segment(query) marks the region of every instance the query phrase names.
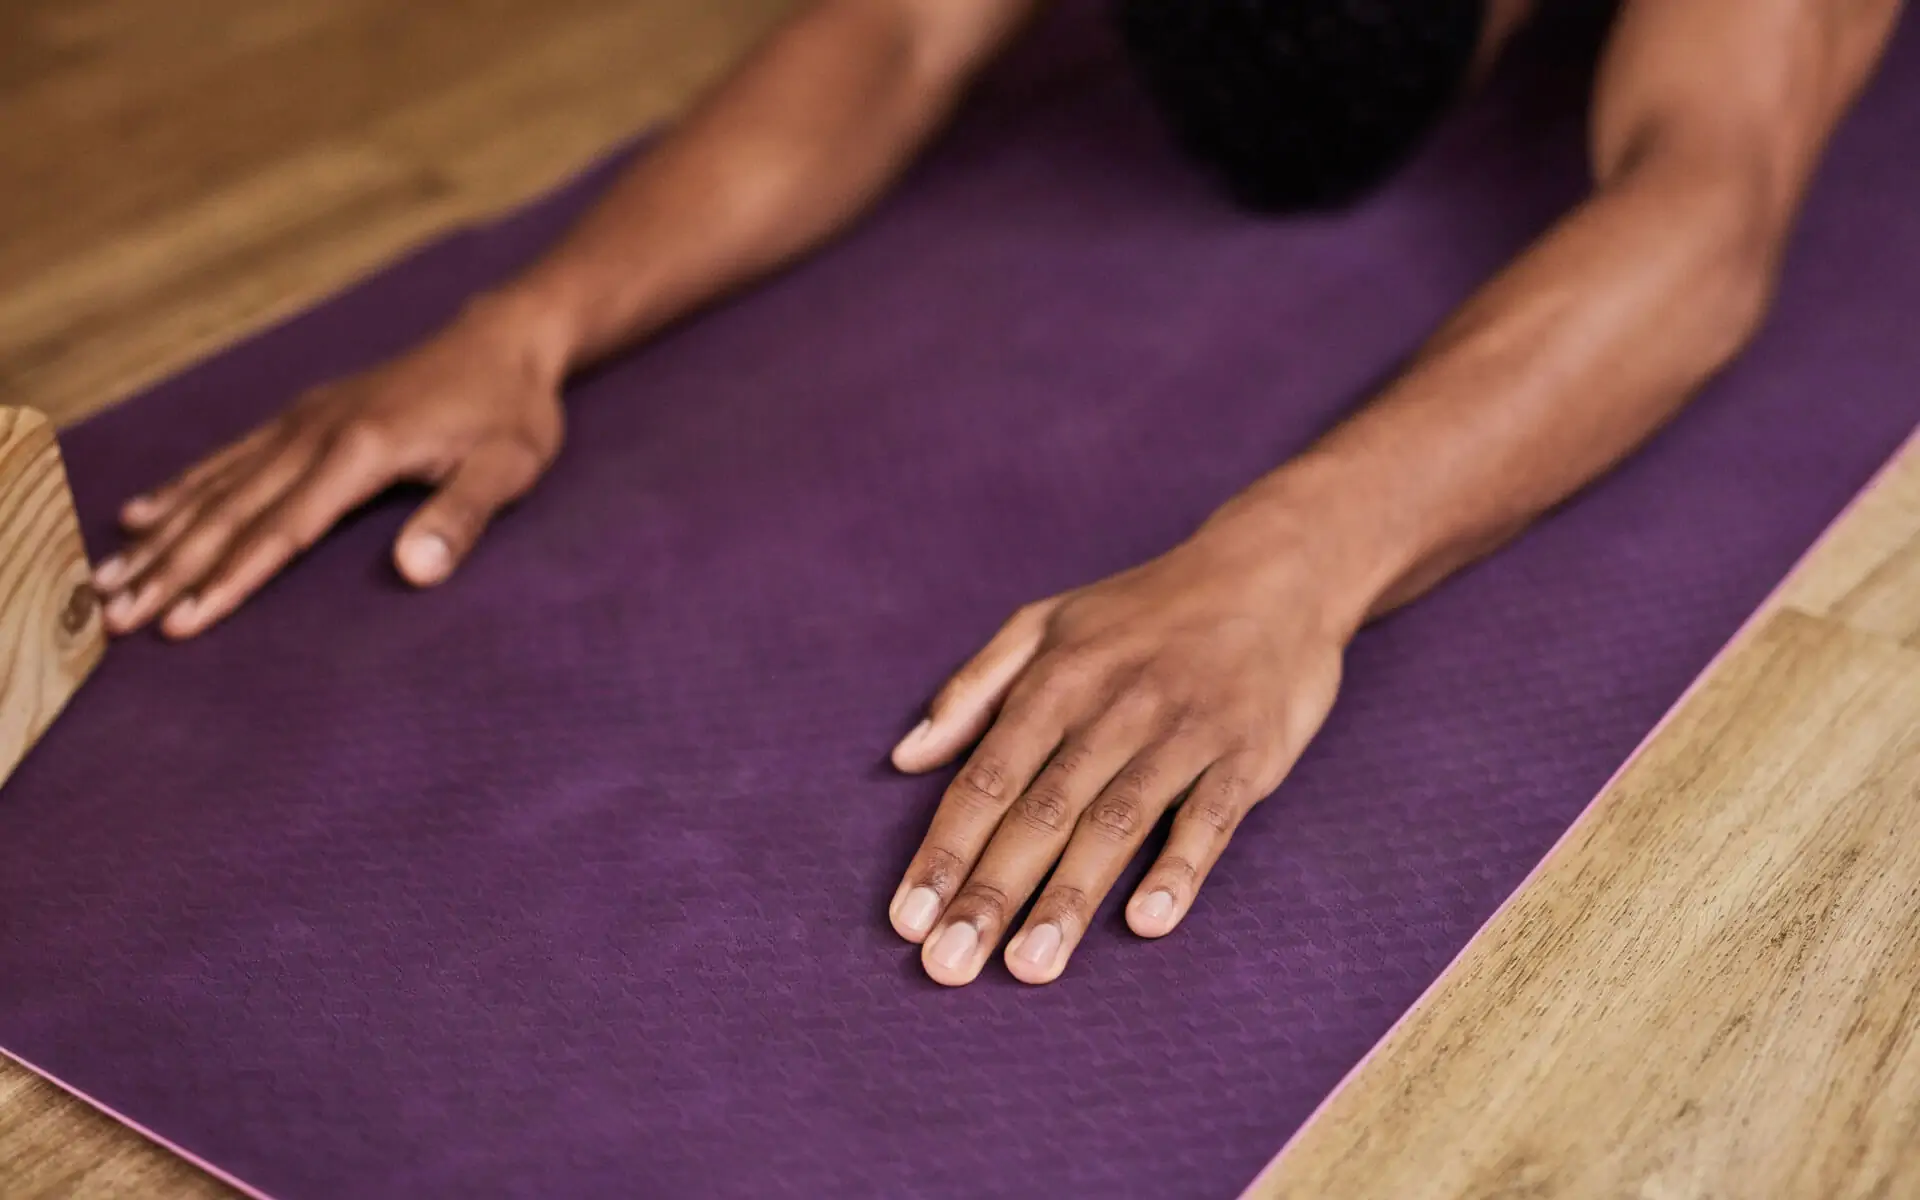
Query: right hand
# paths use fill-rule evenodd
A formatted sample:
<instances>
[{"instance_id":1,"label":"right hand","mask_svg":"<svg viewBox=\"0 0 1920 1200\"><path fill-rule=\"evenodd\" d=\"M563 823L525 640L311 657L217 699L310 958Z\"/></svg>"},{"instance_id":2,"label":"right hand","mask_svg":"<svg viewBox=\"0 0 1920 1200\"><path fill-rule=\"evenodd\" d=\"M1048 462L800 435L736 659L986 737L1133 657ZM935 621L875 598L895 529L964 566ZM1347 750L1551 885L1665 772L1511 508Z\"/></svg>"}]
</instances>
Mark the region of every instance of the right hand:
<instances>
[{"instance_id":1,"label":"right hand","mask_svg":"<svg viewBox=\"0 0 1920 1200\"><path fill-rule=\"evenodd\" d=\"M498 512L530 489L560 450L564 429L560 356L540 353L525 326L501 315L474 311L403 357L307 393L282 414L204 459L161 488L126 502L121 514L129 544L94 571L109 631L126 635L159 617L163 634L190 638L223 618L353 509L397 482L424 483L437 489L405 525L394 546L394 565L415 586L431 586L447 578Z\"/></svg>"}]
</instances>

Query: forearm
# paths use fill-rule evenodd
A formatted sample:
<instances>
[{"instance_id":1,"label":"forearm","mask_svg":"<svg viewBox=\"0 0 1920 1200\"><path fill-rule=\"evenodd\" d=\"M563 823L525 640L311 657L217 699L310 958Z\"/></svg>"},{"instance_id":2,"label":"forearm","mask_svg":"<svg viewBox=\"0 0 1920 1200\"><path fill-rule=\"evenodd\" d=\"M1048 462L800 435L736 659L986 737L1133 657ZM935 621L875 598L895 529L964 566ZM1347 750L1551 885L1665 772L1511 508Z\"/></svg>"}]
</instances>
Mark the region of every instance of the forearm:
<instances>
[{"instance_id":1,"label":"forearm","mask_svg":"<svg viewBox=\"0 0 1920 1200\"><path fill-rule=\"evenodd\" d=\"M1468 562L1503 543L1647 440L1754 334L1771 293L1778 257L1828 137L1877 64L1901 10L1900 0L1624 0L1596 85L1592 147L1596 186L1590 197L1455 314L1392 387L1308 451L1223 508L1204 530L1206 542L1256 563L1304 560L1320 580L1329 626L1343 637L1364 621L1416 597Z\"/></svg>"},{"instance_id":2,"label":"forearm","mask_svg":"<svg viewBox=\"0 0 1920 1200\"><path fill-rule=\"evenodd\" d=\"M909 4L854 2L811 5L776 34L658 145L625 173L583 221L527 272L474 305L498 326L512 328L558 374L624 347L833 237L882 192L951 109L970 64L954 63L951 47L930 45L923 28L908 17Z\"/></svg>"},{"instance_id":3,"label":"forearm","mask_svg":"<svg viewBox=\"0 0 1920 1200\"><path fill-rule=\"evenodd\" d=\"M1208 528L1246 537L1245 544L1302 543L1331 586L1331 621L1350 627L1414 598L1466 563L1496 547L1629 453L1672 417L1701 383L1731 358L1757 327L1769 292L1781 225L1741 174L1653 157L1602 188L1459 310L1397 382L1299 458L1268 476L1217 514Z\"/></svg>"}]
</instances>

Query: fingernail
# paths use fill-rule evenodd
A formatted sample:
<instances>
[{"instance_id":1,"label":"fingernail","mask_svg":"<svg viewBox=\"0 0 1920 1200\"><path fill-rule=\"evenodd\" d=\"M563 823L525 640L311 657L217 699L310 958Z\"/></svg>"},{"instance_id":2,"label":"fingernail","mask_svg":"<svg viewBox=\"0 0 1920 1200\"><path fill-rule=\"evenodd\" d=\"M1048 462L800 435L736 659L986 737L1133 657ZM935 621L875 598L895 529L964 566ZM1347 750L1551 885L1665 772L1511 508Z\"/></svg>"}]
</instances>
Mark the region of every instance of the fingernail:
<instances>
[{"instance_id":1,"label":"fingernail","mask_svg":"<svg viewBox=\"0 0 1920 1200\"><path fill-rule=\"evenodd\" d=\"M898 920L903 927L916 934L924 934L931 927L939 908L939 898L936 892L924 886L918 886L911 889L901 901L898 910Z\"/></svg>"},{"instance_id":2,"label":"fingernail","mask_svg":"<svg viewBox=\"0 0 1920 1200\"><path fill-rule=\"evenodd\" d=\"M963 921L954 923L941 933L931 951L931 957L934 963L949 970L962 968L974 952L978 939L977 932L971 924Z\"/></svg>"},{"instance_id":3,"label":"fingernail","mask_svg":"<svg viewBox=\"0 0 1920 1200\"><path fill-rule=\"evenodd\" d=\"M1032 928L1022 939L1015 956L1031 965L1042 968L1050 966L1061 944L1060 930L1051 922Z\"/></svg>"},{"instance_id":4,"label":"fingernail","mask_svg":"<svg viewBox=\"0 0 1920 1200\"><path fill-rule=\"evenodd\" d=\"M1173 914L1175 903L1174 897L1166 890L1156 890L1147 896L1141 906L1141 915L1148 920L1163 921Z\"/></svg>"},{"instance_id":5,"label":"fingernail","mask_svg":"<svg viewBox=\"0 0 1920 1200\"><path fill-rule=\"evenodd\" d=\"M198 605L197 598L189 596L181 598L172 605L163 619L163 623L172 630L179 630L190 625L196 613Z\"/></svg>"},{"instance_id":6,"label":"fingernail","mask_svg":"<svg viewBox=\"0 0 1920 1200\"><path fill-rule=\"evenodd\" d=\"M121 591L108 605L108 620L119 626L132 623L132 618L139 616L154 595L154 580L149 580L136 591Z\"/></svg>"},{"instance_id":7,"label":"fingernail","mask_svg":"<svg viewBox=\"0 0 1920 1200\"><path fill-rule=\"evenodd\" d=\"M123 557L116 555L101 562L95 569L93 580L94 585L97 589L108 590L115 588L123 579L127 570L127 562Z\"/></svg>"},{"instance_id":8,"label":"fingernail","mask_svg":"<svg viewBox=\"0 0 1920 1200\"><path fill-rule=\"evenodd\" d=\"M153 498L146 495L139 495L131 498L124 504L123 511L127 515L137 520L141 515L150 511L154 504Z\"/></svg>"},{"instance_id":9,"label":"fingernail","mask_svg":"<svg viewBox=\"0 0 1920 1200\"><path fill-rule=\"evenodd\" d=\"M913 728L898 744L896 749L900 751L910 750L923 740L930 728L932 723L930 719L924 719Z\"/></svg>"},{"instance_id":10,"label":"fingernail","mask_svg":"<svg viewBox=\"0 0 1920 1200\"><path fill-rule=\"evenodd\" d=\"M408 577L417 583L433 583L444 577L451 567L451 554L447 543L437 535L425 534L408 538L400 548L401 564Z\"/></svg>"}]
</instances>

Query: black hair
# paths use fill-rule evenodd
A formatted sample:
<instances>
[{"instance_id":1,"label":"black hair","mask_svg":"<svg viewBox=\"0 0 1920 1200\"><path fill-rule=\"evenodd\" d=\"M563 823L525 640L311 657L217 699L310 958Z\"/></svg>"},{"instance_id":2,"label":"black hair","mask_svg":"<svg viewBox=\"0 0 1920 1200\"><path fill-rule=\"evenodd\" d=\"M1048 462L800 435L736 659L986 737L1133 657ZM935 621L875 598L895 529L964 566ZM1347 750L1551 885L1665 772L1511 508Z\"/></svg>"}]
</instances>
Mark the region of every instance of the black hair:
<instances>
[{"instance_id":1,"label":"black hair","mask_svg":"<svg viewBox=\"0 0 1920 1200\"><path fill-rule=\"evenodd\" d=\"M1362 197L1411 157L1467 85L1486 20L1486 0L1115 0L1115 17L1137 72L1185 150L1220 178L1237 201L1261 212L1337 209Z\"/></svg>"}]
</instances>

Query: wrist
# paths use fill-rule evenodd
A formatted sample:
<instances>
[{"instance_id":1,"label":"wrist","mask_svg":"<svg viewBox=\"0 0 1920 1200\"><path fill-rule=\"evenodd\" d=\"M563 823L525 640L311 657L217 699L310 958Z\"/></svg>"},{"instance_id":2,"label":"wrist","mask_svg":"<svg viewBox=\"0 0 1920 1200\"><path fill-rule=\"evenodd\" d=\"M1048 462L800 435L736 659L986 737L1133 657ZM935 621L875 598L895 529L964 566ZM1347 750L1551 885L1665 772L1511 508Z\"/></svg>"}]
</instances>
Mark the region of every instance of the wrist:
<instances>
[{"instance_id":1,"label":"wrist","mask_svg":"<svg viewBox=\"0 0 1920 1200\"><path fill-rule=\"evenodd\" d=\"M505 353L543 382L557 388L579 363L581 344L578 321L557 294L517 281L496 290L481 293L469 300L446 331L457 339L475 338Z\"/></svg>"},{"instance_id":2,"label":"wrist","mask_svg":"<svg viewBox=\"0 0 1920 1200\"><path fill-rule=\"evenodd\" d=\"M1242 564L1258 587L1286 595L1288 603L1298 603L1303 589L1312 596L1320 624L1343 645L1370 617L1414 565L1387 506L1380 504L1384 490L1379 483L1310 453L1280 468L1230 500L1207 519L1189 540L1209 553Z\"/></svg>"}]
</instances>

